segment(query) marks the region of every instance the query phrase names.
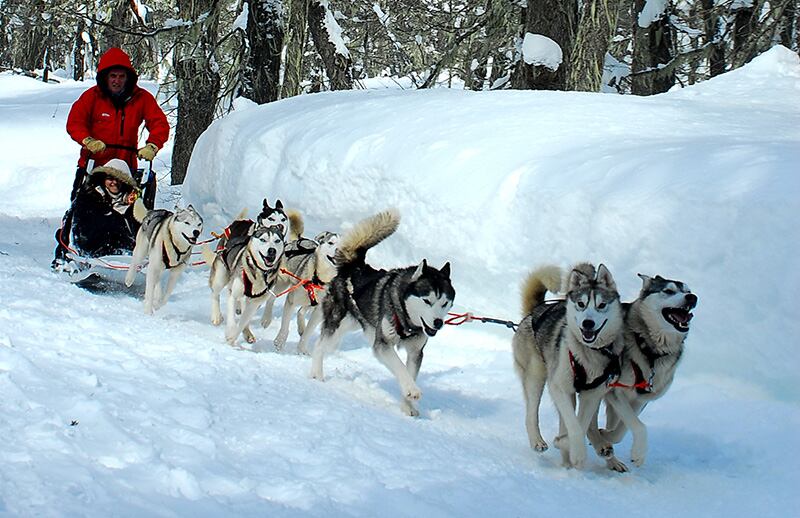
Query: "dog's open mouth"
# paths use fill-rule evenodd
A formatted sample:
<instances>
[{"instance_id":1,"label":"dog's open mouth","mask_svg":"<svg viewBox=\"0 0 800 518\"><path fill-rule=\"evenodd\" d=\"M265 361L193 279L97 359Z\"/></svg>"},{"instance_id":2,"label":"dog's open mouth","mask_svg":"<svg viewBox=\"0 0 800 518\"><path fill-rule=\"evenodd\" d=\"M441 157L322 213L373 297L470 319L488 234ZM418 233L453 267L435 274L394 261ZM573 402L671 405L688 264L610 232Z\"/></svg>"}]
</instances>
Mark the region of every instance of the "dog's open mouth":
<instances>
[{"instance_id":1,"label":"dog's open mouth","mask_svg":"<svg viewBox=\"0 0 800 518\"><path fill-rule=\"evenodd\" d=\"M327 260L331 263L331 264L336 265L336 262L335 257L330 255L326 255Z\"/></svg>"},{"instance_id":2,"label":"dog's open mouth","mask_svg":"<svg viewBox=\"0 0 800 518\"><path fill-rule=\"evenodd\" d=\"M274 257L271 259L267 256L266 256L262 253L258 253L261 257L263 262L267 268L271 268L274 266L276 257Z\"/></svg>"},{"instance_id":3,"label":"dog's open mouth","mask_svg":"<svg viewBox=\"0 0 800 518\"><path fill-rule=\"evenodd\" d=\"M592 329L588 329L581 327L581 335L583 340L585 344L590 345L594 343L597 339L602 330L606 324L608 320L605 320L601 326Z\"/></svg>"},{"instance_id":4,"label":"dog's open mouth","mask_svg":"<svg viewBox=\"0 0 800 518\"><path fill-rule=\"evenodd\" d=\"M423 318L419 320L421 320L424 332L430 337L434 337L436 334L438 330L427 325Z\"/></svg>"},{"instance_id":5,"label":"dog's open mouth","mask_svg":"<svg viewBox=\"0 0 800 518\"><path fill-rule=\"evenodd\" d=\"M192 245L195 245L197 241L197 237L196 237L193 235L187 235L184 233L182 233L183 237L187 240L186 241Z\"/></svg>"},{"instance_id":6,"label":"dog's open mouth","mask_svg":"<svg viewBox=\"0 0 800 518\"><path fill-rule=\"evenodd\" d=\"M671 324L672 324L675 329L681 332L688 332L690 326L690 322L693 317L693 313L684 308L677 307L675 308L664 308L662 311L662 315L665 320Z\"/></svg>"}]
</instances>

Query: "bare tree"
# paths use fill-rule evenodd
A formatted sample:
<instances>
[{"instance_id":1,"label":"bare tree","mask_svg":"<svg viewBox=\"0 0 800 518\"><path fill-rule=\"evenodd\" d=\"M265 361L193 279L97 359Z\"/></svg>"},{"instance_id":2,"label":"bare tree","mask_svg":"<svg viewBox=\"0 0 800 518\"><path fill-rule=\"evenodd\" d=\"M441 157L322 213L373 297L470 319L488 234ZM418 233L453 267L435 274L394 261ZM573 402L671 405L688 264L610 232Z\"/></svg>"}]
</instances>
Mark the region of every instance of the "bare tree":
<instances>
[{"instance_id":1,"label":"bare tree","mask_svg":"<svg viewBox=\"0 0 800 518\"><path fill-rule=\"evenodd\" d=\"M674 67L663 67L675 57L674 45L675 45L674 29L670 22L669 15L670 6L668 1L663 12L652 15L644 11L647 2L643 0L634 0L634 41L632 63L632 81L631 92L636 95L650 95L668 91L675 83L675 72Z\"/></svg>"},{"instance_id":2,"label":"bare tree","mask_svg":"<svg viewBox=\"0 0 800 518\"><path fill-rule=\"evenodd\" d=\"M220 79L214 59L214 50L216 43L220 4L219 0L177 0L179 14L190 23L188 32L175 48L174 67L177 81L178 111L172 159L171 180L172 185L183 183L193 148L198 138L213 121L220 84Z\"/></svg>"},{"instance_id":3,"label":"bare tree","mask_svg":"<svg viewBox=\"0 0 800 518\"><path fill-rule=\"evenodd\" d=\"M352 63L350 54L341 37L341 29L330 10L328 0L312 0L309 6L308 17L309 28L313 42L324 64L329 81L331 90L348 90L353 88Z\"/></svg>"},{"instance_id":4,"label":"bare tree","mask_svg":"<svg viewBox=\"0 0 800 518\"><path fill-rule=\"evenodd\" d=\"M281 0L246 0L246 4L249 8L246 32L248 52L247 66L244 76L242 94L257 103L261 104L277 100L280 92L279 77L281 65L281 54L284 42L283 15L283 5Z\"/></svg>"},{"instance_id":5,"label":"bare tree","mask_svg":"<svg viewBox=\"0 0 800 518\"><path fill-rule=\"evenodd\" d=\"M566 90L599 92L601 86L606 53L608 52L611 39L615 32L617 23L617 15L621 0L585 0L582 6L580 17L567 72Z\"/></svg>"},{"instance_id":6,"label":"bare tree","mask_svg":"<svg viewBox=\"0 0 800 518\"><path fill-rule=\"evenodd\" d=\"M517 89L565 90L567 82L567 66L570 62L574 44L577 25L577 3L573 0L528 0L527 6L524 10L524 25L523 34L528 33L536 34L545 36L556 42L560 46L562 53L562 64L554 71L542 65L526 64L523 60L519 60L511 78L511 87Z\"/></svg>"},{"instance_id":7,"label":"bare tree","mask_svg":"<svg viewBox=\"0 0 800 518\"><path fill-rule=\"evenodd\" d=\"M308 23L309 0L290 0L285 42L285 53L284 78L281 90L280 97L285 98L297 95L301 92L301 84L303 77L303 56L307 41L308 35L307 27Z\"/></svg>"}]
</instances>

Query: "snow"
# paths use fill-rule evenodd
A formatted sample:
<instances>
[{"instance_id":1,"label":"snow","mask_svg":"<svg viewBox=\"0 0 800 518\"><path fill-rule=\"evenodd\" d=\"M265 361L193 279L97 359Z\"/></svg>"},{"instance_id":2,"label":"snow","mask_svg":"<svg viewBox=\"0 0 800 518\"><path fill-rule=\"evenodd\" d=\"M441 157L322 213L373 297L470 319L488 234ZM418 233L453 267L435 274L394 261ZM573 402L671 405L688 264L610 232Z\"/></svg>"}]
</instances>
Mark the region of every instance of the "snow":
<instances>
[{"instance_id":1,"label":"snow","mask_svg":"<svg viewBox=\"0 0 800 518\"><path fill-rule=\"evenodd\" d=\"M522 43L522 53L524 61L529 65L544 66L553 71L557 70L563 60L563 53L558 43L546 36L538 34L526 33Z\"/></svg>"},{"instance_id":2,"label":"snow","mask_svg":"<svg viewBox=\"0 0 800 518\"><path fill-rule=\"evenodd\" d=\"M356 332L326 362L326 382L308 380L309 358L295 355L296 334L280 355L271 346L279 324L253 329L259 339L253 351L232 349L210 322L206 268L193 268L182 277L170 302L153 317L144 316L139 298L91 294L57 280L49 271L53 233L66 206L78 149L63 131L69 106L91 82L48 85L0 73L0 416L0 516L518 516L646 513L650 516L787 516L797 507L799 402L796 304L798 239L800 132L800 58L778 46L745 67L692 87L649 98L584 93L499 91L494 92L374 90L316 94L259 106L243 102L200 137L179 203L193 203L206 218L206 235L247 206L254 216L265 196L302 211L308 233L344 229L380 209L397 206L403 218L398 232L369 253L368 261L382 267L452 261L457 310L518 321L518 287L525 273L539 264L602 260L615 275L625 301L637 296L638 272L682 279L700 298L675 383L669 393L644 411L650 447L646 465L620 476L590 453L586 470L565 470L555 449L537 455L528 447L520 386L511 365L509 329L482 323L446 328L428 343L419 381L423 393L418 420L400 414L396 382ZM550 441L559 427L552 403L545 397L542 407L543 434ZM174 205L174 189L163 187L158 206ZM169 147L158 155L160 174L169 162ZM624 460L631 445L628 437L617 449Z\"/></svg>"},{"instance_id":3,"label":"snow","mask_svg":"<svg viewBox=\"0 0 800 518\"><path fill-rule=\"evenodd\" d=\"M664 15L667 5L667 0L646 0L642 9L639 13L637 20L638 26L642 28L647 28L654 22L659 19Z\"/></svg>"}]
</instances>

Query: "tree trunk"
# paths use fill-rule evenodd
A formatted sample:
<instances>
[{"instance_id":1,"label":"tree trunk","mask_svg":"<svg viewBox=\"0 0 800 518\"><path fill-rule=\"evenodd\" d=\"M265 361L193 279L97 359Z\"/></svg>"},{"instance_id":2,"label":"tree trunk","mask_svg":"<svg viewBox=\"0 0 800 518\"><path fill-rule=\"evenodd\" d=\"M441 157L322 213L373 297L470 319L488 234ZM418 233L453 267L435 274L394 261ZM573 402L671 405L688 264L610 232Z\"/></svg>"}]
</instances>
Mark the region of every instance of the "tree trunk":
<instances>
[{"instance_id":1,"label":"tree trunk","mask_svg":"<svg viewBox=\"0 0 800 518\"><path fill-rule=\"evenodd\" d=\"M793 0L788 3L783 13L780 35L780 44L790 49L798 50L797 39L800 35L796 35L793 42L793 29L796 30L797 5L797 1Z\"/></svg>"},{"instance_id":2,"label":"tree trunk","mask_svg":"<svg viewBox=\"0 0 800 518\"><path fill-rule=\"evenodd\" d=\"M325 70L330 82L330 90L350 90L353 86L352 63L349 51L345 46L340 34L341 30L329 9L328 0L312 0L309 6L308 17L309 30L313 41L325 67Z\"/></svg>"},{"instance_id":3,"label":"tree trunk","mask_svg":"<svg viewBox=\"0 0 800 518\"><path fill-rule=\"evenodd\" d=\"M705 40L706 44L714 46L708 57L709 65L709 71L710 77L715 77L725 72L725 45L722 36L723 25L719 13L715 11L715 4L714 0L701 0L703 9Z\"/></svg>"},{"instance_id":4,"label":"tree trunk","mask_svg":"<svg viewBox=\"0 0 800 518\"><path fill-rule=\"evenodd\" d=\"M104 24L101 33L101 53L112 47L116 47L123 48L125 41L125 35L117 29L131 27L133 17L129 0L114 0L111 2L106 2L107 15L103 18Z\"/></svg>"},{"instance_id":5,"label":"tree trunk","mask_svg":"<svg viewBox=\"0 0 800 518\"><path fill-rule=\"evenodd\" d=\"M754 14L755 5L749 5L751 6L738 8L734 13L733 44L733 49L734 59L733 66L736 68L750 61L754 56L750 42L754 28L753 26L756 18Z\"/></svg>"},{"instance_id":6,"label":"tree trunk","mask_svg":"<svg viewBox=\"0 0 800 518\"><path fill-rule=\"evenodd\" d=\"M41 0L36 0L32 2L11 3L3 8L10 10L14 19L22 24L13 28L14 36L12 40L12 66L27 71L33 71L41 65L45 52L46 31L43 27L45 23L40 15L45 11L45 2Z\"/></svg>"},{"instance_id":7,"label":"tree trunk","mask_svg":"<svg viewBox=\"0 0 800 518\"><path fill-rule=\"evenodd\" d=\"M284 36L283 27L283 9L281 0L246 0L249 7L249 13L246 31L249 49L247 68L245 75L242 93L246 97L259 104L270 102L278 99L280 90L279 77Z\"/></svg>"},{"instance_id":8,"label":"tree trunk","mask_svg":"<svg viewBox=\"0 0 800 518\"><path fill-rule=\"evenodd\" d=\"M562 90L566 89L567 70L571 57L577 22L577 3L573 0L528 0L527 7L524 11L524 33L531 33L545 36L553 40L561 47L563 59L557 70L553 71L544 66L534 65L529 65L520 59L516 65L511 78L511 84L513 89L529 89Z\"/></svg>"},{"instance_id":9,"label":"tree trunk","mask_svg":"<svg viewBox=\"0 0 800 518\"><path fill-rule=\"evenodd\" d=\"M216 38L220 5L218 0L178 0L179 15L184 19L194 21L185 40L177 45L174 57L174 67L177 81L178 103L177 123L172 157L171 180L172 185L182 184L185 178L192 151L198 138L212 122L221 80L212 63Z\"/></svg>"},{"instance_id":10,"label":"tree trunk","mask_svg":"<svg viewBox=\"0 0 800 518\"><path fill-rule=\"evenodd\" d=\"M285 42L286 49L285 54L284 77L280 95L281 98L286 98L301 94L303 56L307 40L307 33L309 0L290 0L288 20Z\"/></svg>"},{"instance_id":11,"label":"tree trunk","mask_svg":"<svg viewBox=\"0 0 800 518\"><path fill-rule=\"evenodd\" d=\"M631 86L632 93L636 95L651 95L668 91L675 83L675 71L671 66L659 71L659 67L670 62L674 56L673 48L674 44L674 29L669 20L669 4L667 4L666 11L658 18L644 28L638 23L639 15L646 4L646 0L634 0L634 41Z\"/></svg>"},{"instance_id":12,"label":"tree trunk","mask_svg":"<svg viewBox=\"0 0 800 518\"><path fill-rule=\"evenodd\" d=\"M606 53L616 29L619 6L621 0L585 0L580 18L568 69L566 86L567 90L599 92L601 87Z\"/></svg>"},{"instance_id":13,"label":"tree trunk","mask_svg":"<svg viewBox=\"0 0 800 518\"><path fill-rule=\"evenodd\" d=\"M85 29L85 23L83 18L79 17L76 26L72 52L72 64L73 68L72 72L73 80L78 81L83 81L85 69L84 50L84 46L83 33Z\"/></svg>"}]
</instances>

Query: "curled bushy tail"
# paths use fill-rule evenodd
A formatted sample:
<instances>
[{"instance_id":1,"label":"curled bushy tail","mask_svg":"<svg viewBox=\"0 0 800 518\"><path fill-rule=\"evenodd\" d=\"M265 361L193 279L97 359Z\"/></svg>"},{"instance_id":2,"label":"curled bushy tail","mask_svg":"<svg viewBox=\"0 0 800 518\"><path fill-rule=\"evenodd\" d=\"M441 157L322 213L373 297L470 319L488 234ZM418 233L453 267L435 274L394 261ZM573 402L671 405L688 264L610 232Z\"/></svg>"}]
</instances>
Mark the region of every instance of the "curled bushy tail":
<instances>
[{"instance_id":1,"label":"curled bushy tail","mask_svg":"<svg viewBox=\"0 0 800 518\"><path fill-rule=\"evenodd\" d=\"M144 204L142 197L136 199L133 205L133 216L136 221L141 224L148 212L148 210Z\"/></svg>"},{"instance_id":2,"label":"curled bushy tail","mask_svg":"<svg viewBox=\"0 0 800 518\"><path fill-rule=\"evenodd\" d=\"M214 261L216 257L216 255L207 245L203 245L201 248L203 259L208 266L210 267Z\"/></svg>"},{"instance_id":3,"label":"curled bushy tail","mask_svg":"<svg viewBox=\"0 0 800 518\"><path fill-rule=\"evenodd\" d=\"M336 263L340 266L359 261L363 261L367 251L395 232L399 225L400 219L399 212L395 209L389 209L361 221L343 237L338 246L336 254Z\"/></svg>"},{"instance_id":4,"label":"curled bushy tail","mask_svg":"<svg viewBox=\"0 0 800 518\"><path fill-rule=\"evenodd\" d=\"M523 283L522 288L522 311L525 316L529 315L533 310L537 306L544 302L546 291L557 293L561 291L562 277L562 271L558 266L548 265L539 268L529 274Z\"/></svg>"},{"instance_id":5,"label":"curled bushy tail","mask_svg":"<svg viewBox=\"0 0 800 518\"><path fill-rule=\"evenodd\" d=\"M286 209L286 215L289 221L289 228L288 241L294 241L300 238L304 231L304 221L300 212L294 209Z\"/></svg>"}]
</instances>

